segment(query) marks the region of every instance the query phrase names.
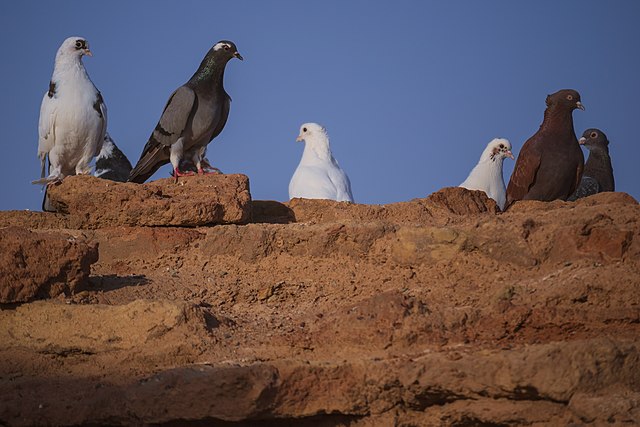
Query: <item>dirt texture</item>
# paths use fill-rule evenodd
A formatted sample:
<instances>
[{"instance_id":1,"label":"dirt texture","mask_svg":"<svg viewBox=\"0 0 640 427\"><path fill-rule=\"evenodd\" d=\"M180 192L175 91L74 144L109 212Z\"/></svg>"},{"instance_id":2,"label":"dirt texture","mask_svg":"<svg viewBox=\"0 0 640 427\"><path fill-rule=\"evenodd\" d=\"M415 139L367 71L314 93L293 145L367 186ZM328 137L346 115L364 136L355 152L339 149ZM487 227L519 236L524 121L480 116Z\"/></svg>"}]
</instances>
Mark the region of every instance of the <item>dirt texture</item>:
<instances>
[{"instance_id":1,"label":"dirt texture","mask_svg":"<svg viewBox=\"0 0 640 427\"><path fill-rule=\"evenodd\" d=\"M251 214L249 180L245 175L236 174L232 175L212 174L204 176L198 175L180 180L176 186L172 178L162 179L145 184L124 183L83 175L69 177L60 184L51 186L48 191L52 208L59 213L69 214L69 228L98 228L121 225L132 226L176 226L189 227L220 224L242 224L248 222Z\"/></svg>"},{"instance_id":2,"label":"dirt texture","mask_svg":"<svg viewBox=\"0 0 640 427\"><path fill-rule=\"evenodd\" d=\"M640 205L625 193L603 193L573 202L519 202L503 214L483 193L448 187L425 198L384 206L361 205L320 200L250 201L251 223L193 227L114 225L110 220L81 223L86 227L70 227L69 215L0 211L0 226L17 226L40 233L63 233L98 246L99 254L84 290L68 289L56 298L2 307L0 321L0 425L323 426L459 426L636 425L640 423ZM209 177L184 179L186 186L207 186ZM162 192L174 183L161 181Z\"/></svg>"},{"instance_id":3,"label":"dirt texture","mask_svg":"<svg viewBox=\"0 0 640 427\"><path fill-rule=\"evenodd\" d=\"M39 298L45 298L77 292L85 285L90 274L90 266L98 260L98 249L96 241L88 242L84 238L58 232L35 232L19 227L0 228L0 304L26 302Z\"/></svg>"}]
</instances>

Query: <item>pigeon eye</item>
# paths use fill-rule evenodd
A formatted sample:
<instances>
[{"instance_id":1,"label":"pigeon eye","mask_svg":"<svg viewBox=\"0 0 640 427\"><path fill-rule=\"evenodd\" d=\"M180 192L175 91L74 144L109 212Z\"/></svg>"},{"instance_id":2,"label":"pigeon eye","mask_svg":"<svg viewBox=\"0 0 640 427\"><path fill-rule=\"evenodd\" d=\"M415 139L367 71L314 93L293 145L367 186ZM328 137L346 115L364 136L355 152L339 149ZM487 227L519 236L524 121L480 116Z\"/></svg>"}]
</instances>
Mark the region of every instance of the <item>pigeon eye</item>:
<instances>
[{"instance_id":1,"label":"pigeon eye","mask_svg":"<svg viewBox=\"0 0 640 427\"><path fill-rule=\"evenodd\" d=\"M591 138L595 138L597 137L597 133L596 132L592 132L590 135Z\"/></svg>"},{"instance_id":2,"label":"pigeon eye","mask_svg":"<svg viewBox=\"0 0 640 427\"><path fill-rule=\"evenodd\" d=\"M303 132L307 132L307 128L305 126L303 129Z\"/></svg>"},{"instance_id":3,"label":"pigeon eye","mask_svg":"<svg viewBox=\"0 0 640 427\"><path fill-rule=\"evenodd\" d=\"M75 46L78 50L79 49L83 47L83 42L81 40L77 40L75 44Z\"/></svg>"},{"instance_id":4,"label":"pigeon eye","mask_svg":"<svg viewBox=\"0 0 640 427\"><path fill-rule=\"evenodd\" d=\"M502 150L504 148L504 144L500 144L499 146Z\"/></svg>"},{"instance_id":5,"label":"pigeon eye","mask_svg":"<svg viewBox=\"0 0 640 427\"><path fill-rule=\"evenodd\" d=\"M573 99L573 96L571 95L567 95L567 98L566 99L570 101L574 100Z\"/></svg>"},{"instance_id":6,"label":"pigeon eye","mask_svg":"<svg viewBox=\"0 0 640 427\"><path fill-rule=\"evenodd\" d=\"M230 46L229 45L225 45L224 48L224 49L228 51L230 48Z\"/></svg>"}]
</instances>

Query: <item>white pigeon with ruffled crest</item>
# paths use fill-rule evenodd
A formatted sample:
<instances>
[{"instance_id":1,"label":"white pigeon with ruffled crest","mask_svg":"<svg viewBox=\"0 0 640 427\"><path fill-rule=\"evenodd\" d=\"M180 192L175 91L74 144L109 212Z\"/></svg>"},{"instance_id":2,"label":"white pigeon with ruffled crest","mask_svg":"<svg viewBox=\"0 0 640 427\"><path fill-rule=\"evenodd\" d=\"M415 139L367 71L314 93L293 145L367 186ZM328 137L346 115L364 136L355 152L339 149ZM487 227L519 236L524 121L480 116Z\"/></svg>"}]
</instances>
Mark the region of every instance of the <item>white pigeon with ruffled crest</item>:
<instances>
[{"instance_id":1,"label":"white pigeon with ruffled crest","mask_svg":"<svg viewBox=\"0 0 640 427\"><path fill-rule=\"evenodd\" d=\"M483 152L478 163L472 170L466 180L459 185L470 190L480 190L485 192L487 196L495 200L499 208L503 211L506 201L506 188L503 177L503 160L507 157L514 159L511 149L511 143L506 139L500 138L496 138L489 143Z\"/></svg>"}]
</instances>

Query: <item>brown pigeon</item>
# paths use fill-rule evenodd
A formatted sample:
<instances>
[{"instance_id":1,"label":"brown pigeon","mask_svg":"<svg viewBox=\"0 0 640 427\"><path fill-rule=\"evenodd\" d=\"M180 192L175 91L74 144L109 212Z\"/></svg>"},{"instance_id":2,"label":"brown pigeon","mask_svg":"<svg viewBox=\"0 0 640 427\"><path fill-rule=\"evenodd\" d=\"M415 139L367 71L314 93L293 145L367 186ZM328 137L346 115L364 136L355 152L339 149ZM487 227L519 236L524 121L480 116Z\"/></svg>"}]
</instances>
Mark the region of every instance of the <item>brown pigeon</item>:
<instances>
[{"instance_id":1,"label":"brown pigeon","mask_svg":"<svg viewBox=\"0 0 640 427\"><path fill-rule=\"evenodd\" d=\"M507 188L507 198L506 207L519 200L534 200L549 201L558 199L565 200L574 193L580 182L584 165L584 158L574 131L572 112L577 108L584 110L578 91L567 89L563 89L547 97L543 121L538 131L526 141L520 151Z\"/></svg>"}]
</instances>

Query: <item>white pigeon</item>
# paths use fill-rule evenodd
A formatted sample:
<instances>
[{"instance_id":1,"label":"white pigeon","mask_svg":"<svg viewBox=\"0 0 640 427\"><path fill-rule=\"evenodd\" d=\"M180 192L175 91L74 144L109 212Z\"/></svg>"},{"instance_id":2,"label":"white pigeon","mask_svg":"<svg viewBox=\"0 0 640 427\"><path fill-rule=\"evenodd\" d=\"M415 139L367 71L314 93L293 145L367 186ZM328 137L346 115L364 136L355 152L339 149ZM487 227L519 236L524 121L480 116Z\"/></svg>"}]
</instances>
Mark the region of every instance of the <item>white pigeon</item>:
<instances>
[{"instance_id":1,"label":"white pigeon","mask_svg":"<svg viewBox=\"0 0 640 427\"><path fill-rule=\"evenodd\" d=\"M107 123L107 111L102 96L90 79L82 62L82 55L93 56L84 37L70 37L65 40L57 51L53 73L49 86L49 90L45 93L42 101L39 122L39 136L38 155L41 161L42 172L40 180L33 182L44 184L62 180L66 176L78 174L90 174L90 162L100 152L105 135ZM48 177L45 177L45 161L48 155L49 163Z\"/></svg>"},{"instance_id":2,"label":"white pigeon","mask_svg":"<svg viewBox=\"0 0 640 427\"><path fill-rule=\"evenodd\" d=\"M295 141L305 141L305 146L301 160L289 184L289 198L327 199L353 202L353 198L349 179L346 173L342 170L332 154L326 129L318 124L314 123L306 123L301 126L299 135Z\"/></svg>"},{"instance_id":3,"label":"white pigeon","mask_svg":"<svg viewBox=\"0 0 640 427\"><path fill-rule=\"evenodd\" d=\"M503 177L503 161L505 157L514 158L511 149L511 143L506 139L500 138L496 138L489 143L483 152L478 163L472 170L466 180L459 185L470 190L480 190L485 192L487 196L495 200L500 209L503 210L506 202L506 189Z\"/></svg>"}]
</instances>

